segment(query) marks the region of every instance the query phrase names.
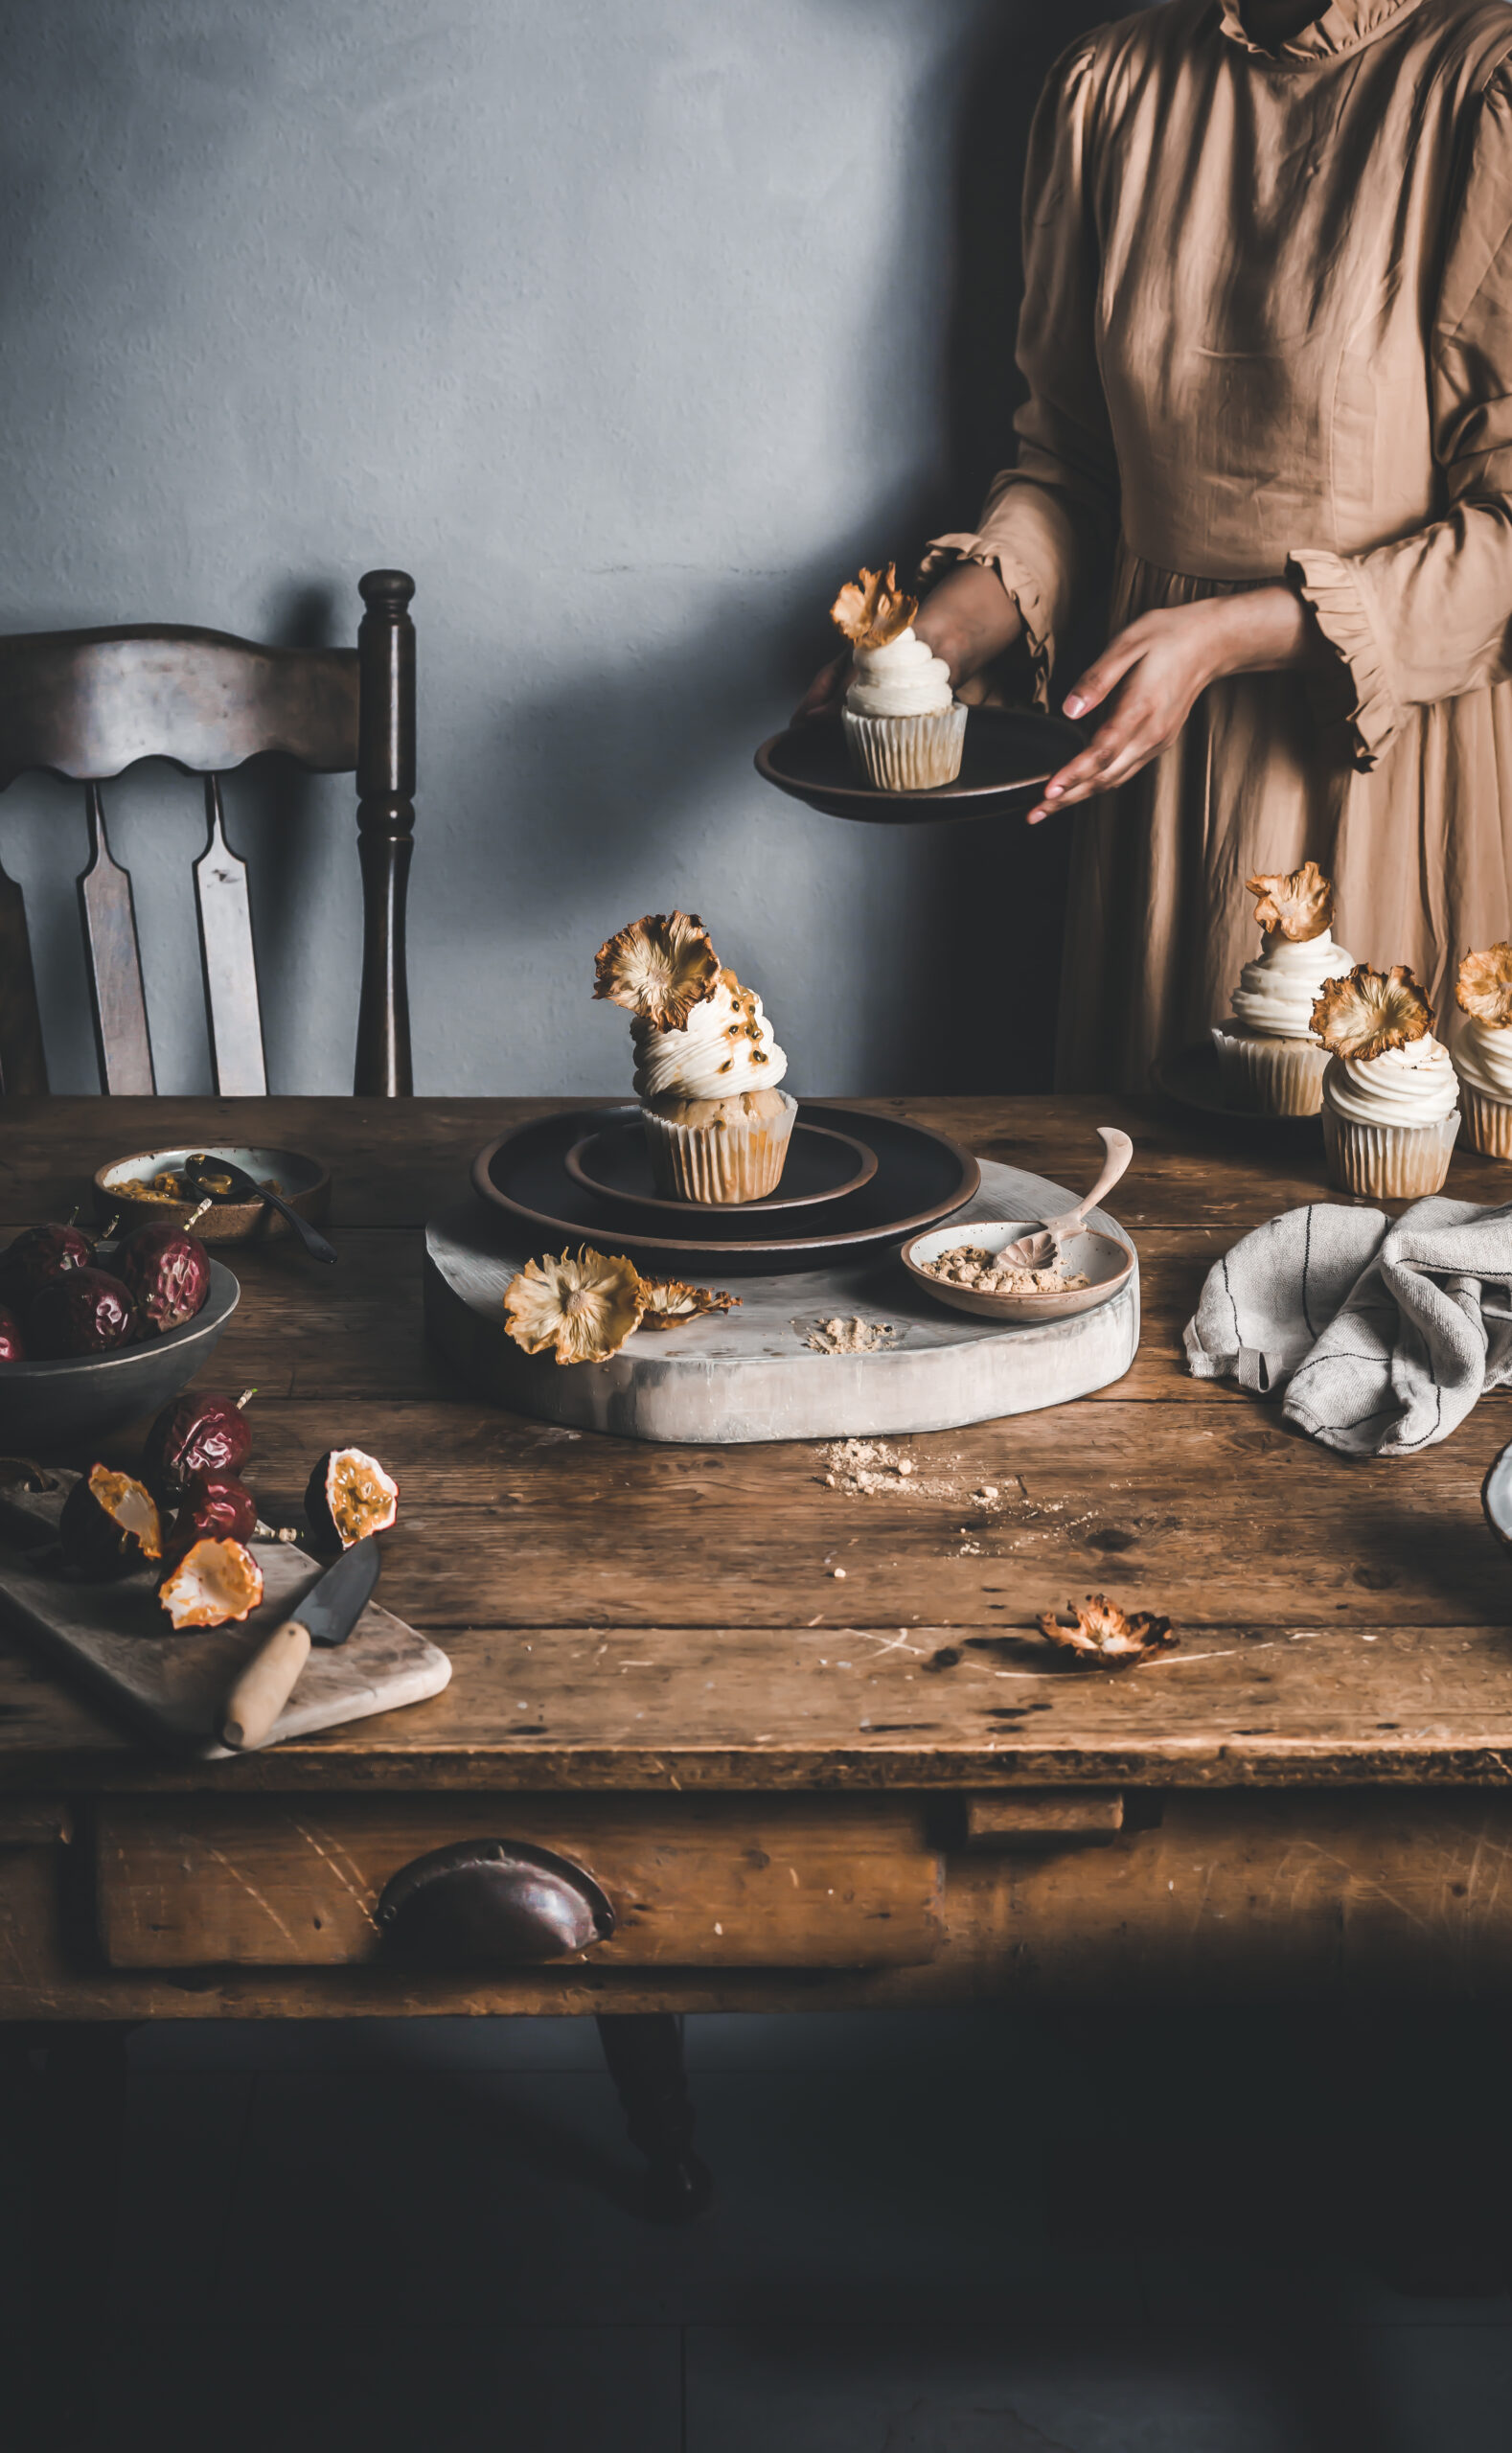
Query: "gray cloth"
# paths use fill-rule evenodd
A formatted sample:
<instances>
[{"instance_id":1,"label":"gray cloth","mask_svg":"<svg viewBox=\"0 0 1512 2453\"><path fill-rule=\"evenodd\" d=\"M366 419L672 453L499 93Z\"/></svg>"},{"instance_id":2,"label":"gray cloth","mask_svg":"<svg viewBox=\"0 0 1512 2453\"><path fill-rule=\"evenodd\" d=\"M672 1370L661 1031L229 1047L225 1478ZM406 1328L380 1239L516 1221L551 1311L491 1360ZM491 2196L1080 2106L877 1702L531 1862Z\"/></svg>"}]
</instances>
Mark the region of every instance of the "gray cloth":
<instances>
[{"instance_id":1,"label":"gray cloth","mask_svg":"<svg viewBox=\"0 0 1512 2453\"><path fill-rule=\"evenodd\" d=\"M1482 1391L1512 1380L1512 1204L1489 1208L1436 1196L1419 1201L1395 1223L1373 1208L1318 1204L1283 1214L1250 1232L1211 1269L1184 1337L1194 1376L1230 1379L1254 1391L1285 1394L1283 1413L1312 1436L1348 1455L1406 1455L1443 1439L1464 1419Z\"/></svg>"}]
</instances>

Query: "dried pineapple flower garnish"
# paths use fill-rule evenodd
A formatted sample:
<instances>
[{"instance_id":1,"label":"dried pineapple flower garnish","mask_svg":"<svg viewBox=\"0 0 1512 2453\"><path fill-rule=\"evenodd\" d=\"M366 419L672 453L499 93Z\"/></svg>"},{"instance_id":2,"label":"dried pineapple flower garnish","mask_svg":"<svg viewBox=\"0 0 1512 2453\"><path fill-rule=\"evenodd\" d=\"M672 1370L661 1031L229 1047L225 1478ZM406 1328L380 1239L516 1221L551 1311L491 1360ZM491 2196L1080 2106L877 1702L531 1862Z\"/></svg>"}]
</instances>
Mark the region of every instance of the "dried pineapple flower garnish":
<instances>
[{"instance_id":1,"label":"dried pineapple flower garnish","mask_svg":"<svg viewBox=\"0 0 1512 2453\"><path fill-rule=\"evenodd\" d=\"M1457 1004L1468 1015L1496 1027L1512 1025L1512 946L1502 940L1486 951L1468 953L1458 968L1455 992Z\"/></svg>"},{"instance_id":2,"label":"dried pineapple flower garnish","mask_svg":"<svg viewBox=\"0 0 1512 2453\"><path fill-rule=\"evenodd\" d=\"M607 1258L584 1245L575 1259L568 1252L527 1263L507 1287L504 1298L507 1334L530 1355L553 1351L559 1364L604 1362L618 1352L639 1324L645 1305L645 1288L632 1263L626 1257Z\"/></svg>"},{"instance_id":3,"label":"dried pineapple flower garnish","mask_svg":"<svg viewBox=\"0 0 1512 2453\"><path fill-rule=\"evenodd\" d=\"M1328 981L1312 1008L1312 1032L1336 1055L1345 1060L1365 1061L1427 1036L1432 1024L1433 1012L1409 967L1398 965L1386 974L1361 963L1344 976Z\"/></svg>"},{"instance_id":4,"label":"dried pineapple flower garnish","mask_svg":"<svg viewBox=\"0 0 1512 2453\"><path fill-rule=\"evenodd\" d=\"M594 998L613 1001L664 1031L684 1028L694 1008L712 995L720 977L720 965L707 930L699 917L675 910L669 915L650 914L623 928L602 946L596 958Z\"/></svg>"},{"instance_id":5,"label":"dried pineapple flower garnish","mask_svg":"<svg viewBox=\"0 0 1512 2453\"><path fill-rule=\"evenodd\" d=\"M1169 1618L1146 1613L1127 1615L1102 1594L1088 1595L1085 1603L1068 1602L1065 1618L1047 1612L1037 1622L1046 1640L1070 1652L1079 1667L1130 1667L1180 1643Z\"/></svg>"},{"instance_id":6,"label":"dried pineapple flower garnish","mask_svg":"<svg viewBox=\"0 0 1512 2453\"><path fill-rule=\"evenodd\" d=\"M695 1287L676 1280L642 1280L642 1290L646 1299L640 1326L652 1330L664 1331L711 1313L722 1313L739 1306L741 1299L731 1294Z\"/></svg>"},{"instance_id":7,"label":"dried pineapple flower garnish","mask_svg":"<svg viewBox=\"0 0 1512 2453\"><path fill-rule=\"evenodd\" d=\"M859 581L842 585L831 609L831 619L855 647L874 648L888 644L911 625L918 611L917 599L899 590L894 564L888 563L884 574L861 568Z\"/></svg>"},{"instance_id":8,"label":"dried pineapple flower garnish","mask_svg":"<svg viewBox=\"0 0 1512 2453\"><path fill-rule=\"evenodd\" d=\"M1258 898L1254 918L1263 930L1297 943L1313 940L1330 929L1334 914L1333 883L1311 860L1294 872L1271 875L1258 874L1248 881L1247 889Z\"/></svg>"}]
</instances>

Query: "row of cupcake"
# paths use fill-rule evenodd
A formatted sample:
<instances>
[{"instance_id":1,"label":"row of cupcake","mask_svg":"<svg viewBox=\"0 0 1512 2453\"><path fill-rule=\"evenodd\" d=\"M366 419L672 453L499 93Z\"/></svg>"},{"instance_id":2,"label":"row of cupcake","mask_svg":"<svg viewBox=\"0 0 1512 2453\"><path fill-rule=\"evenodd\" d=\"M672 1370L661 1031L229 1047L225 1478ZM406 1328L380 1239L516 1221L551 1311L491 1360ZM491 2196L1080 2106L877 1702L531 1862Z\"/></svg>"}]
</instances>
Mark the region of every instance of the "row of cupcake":
<instances>
[{"instance_id":1,"label":"row of cupcake","mask_svg":"<svg viewBox=\"0 0 1512 2453\"><path fill-rule=\"evenodd\" d=\"M1277 1116L1321 1114L1331 1177L1342 1189L1377 1197L1413 1198L1440 1189L1462 1123L1468 1146L1488 1155L1512 1158L1512 948L1505 944L1467 955L1459 968L1455 995L1459 1013L1453 1054L1433 1034L1433 1012L1410 970L1399 964L1385 974L1358 961L1332 938L1333 885L1311 860L1294 873L1250 879L1263 943L1234 991L1232 1017L1212 1032L1226 1099L1235 1108Z\"/></svg>"}]
</instances>

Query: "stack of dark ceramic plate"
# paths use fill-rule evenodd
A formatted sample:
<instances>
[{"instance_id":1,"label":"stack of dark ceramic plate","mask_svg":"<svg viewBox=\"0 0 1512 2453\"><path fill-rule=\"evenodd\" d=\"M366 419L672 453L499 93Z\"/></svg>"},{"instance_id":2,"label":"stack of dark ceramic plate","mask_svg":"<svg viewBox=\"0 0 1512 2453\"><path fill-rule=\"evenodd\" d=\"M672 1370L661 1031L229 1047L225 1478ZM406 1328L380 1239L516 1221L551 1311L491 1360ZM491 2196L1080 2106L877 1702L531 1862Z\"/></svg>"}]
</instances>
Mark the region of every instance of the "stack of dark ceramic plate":
<instances>
[{"instance_id":1,"label":"stack of dark ceramic plate","mask_svg":"<svg viewBox=\"0 0 1512 2453\"><path fill-rule=\"evenodd\" d=\"M974 1196L980 1170L972 1155L944 1136L905 1121L803 1101L799 1109L779 1189L762 1202L719 1206L669 1199L657 1192L636 1107L562 1112L521 1126L482 1151L472 1172L477 1192L533 1250L584 1242L606 1244L664 1271L690 1269L769 1273L813 1269L870 1249L884 1248L951 1217Z\"/></svg>"}]
</instances>

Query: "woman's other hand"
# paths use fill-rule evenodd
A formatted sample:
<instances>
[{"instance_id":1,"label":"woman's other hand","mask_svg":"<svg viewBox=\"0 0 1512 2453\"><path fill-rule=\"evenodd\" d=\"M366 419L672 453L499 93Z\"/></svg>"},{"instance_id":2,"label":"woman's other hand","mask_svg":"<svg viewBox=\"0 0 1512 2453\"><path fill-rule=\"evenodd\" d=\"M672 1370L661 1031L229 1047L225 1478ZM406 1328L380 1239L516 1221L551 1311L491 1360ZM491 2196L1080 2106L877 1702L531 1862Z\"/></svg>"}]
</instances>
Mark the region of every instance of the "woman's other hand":
<instances>
[{"instance_id":1,"label":"woman's other hand","mask_svg":"<svg viewBox=\"0 0 1512 2453\"><path fill-rule=\"evenodd\" d=\"M962 562L941 579L924 601L912 626L916 635L949 666L952 689L969 680L1015 643L1022 628L1018 608L994 569ZM793 715L794 722L812 721L838 711L851 676L852 659L848 650L821 668Z\"/></svg>"},{"instance_id":2,"label":"woman's other hand","mask_svg":"<svg viewBox=\"0 0 1512 2453\"><path fill-rule=\"evenodd\" d=\"M1280 584L1145 613L1121 630L1065 697L1065 712L1075 720L1105 704L1107 711L1090 745L1049 779L1042 802L1027 814L1030 825L1128 781L1175 741L1203 688L1221 676L1245 672L1276 670L1309 661L1317 641L1303 603Z\"/></svg>"}]
</instances>

